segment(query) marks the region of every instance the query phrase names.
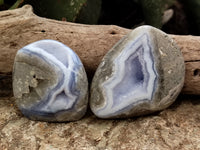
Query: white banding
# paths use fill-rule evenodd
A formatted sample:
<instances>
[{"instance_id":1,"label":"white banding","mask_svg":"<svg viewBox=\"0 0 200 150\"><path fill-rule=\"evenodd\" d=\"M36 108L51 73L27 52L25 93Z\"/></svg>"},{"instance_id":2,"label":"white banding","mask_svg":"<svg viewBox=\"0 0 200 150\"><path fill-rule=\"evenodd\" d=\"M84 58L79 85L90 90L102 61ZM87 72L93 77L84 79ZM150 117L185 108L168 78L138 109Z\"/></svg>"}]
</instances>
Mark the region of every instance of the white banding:
<instances>
[{"instance_id":1,"label":"white banding","mask_svg":"<svg viewBox=\"0 0 200 150\"><path fill-rule=\"evenodd\" d=\"M78 73L73 70L74 66L75 68L72 57L68 56L71 54L69 53L67 58L68 60L68 68L61 62L56 57L42 49L34 46L34 44L24 47L24 49L27 49L31 52L35 53L40 56L44 57L51 67L53 67L58 77L58 83L59 83L61 79L60 79L61 77L59 73L63 72L64 81L59 88L55 90L49 100L48 99L48 104L47 104L40 109L40 111L47 112L55 112L63 108L63 110L65 110L71 108L73 104L77 97L78 96L73 95L70 91L69 85L70 81L70 77L71 73L69 72L73 72ZM59 102L55 102L56 96L62 92L63 90L64 92L68 98L68 102L66 99L64 99Z\"/></svg>"},{"instance_id":2,"label":"white banding","mask_svg":"<svg viewBox=\"0 0 200 150\"><path fill-rule=\"evenodd\" d=\"M153 58L151 50L152 50L151 43L149 43L148 36L147 34L144 34L141 36L133 42L131 42L124 48L119 56L115 58L114 62L113 63L113 68L114 68L110 78L109 78L104 82L99 86L101 86L104 97L104 99L106 99L104 106L96 110L98 116L102 117L111 115L122 109L127 107L132 104L137 103L143 100L151 100L154 91L154 87L156 80L157 73L155 69L154 62ZM113 97L115 91L112 90L121 82L122 82L123 78L124 77L126 72L125 69L126 69L125 62L132 54L135 59L135 57L139 57L138 58L142 67L142 71L144 75L144 80L141 86L140 87L135 89L131 92L126 95L120 95L121 100L120 104L114 105L115 98L114 100ZM143 50L143 55L141 51L141 50ZM128 87L122 87L125 88L130 88Z\"/></svg>"}]
</instances>

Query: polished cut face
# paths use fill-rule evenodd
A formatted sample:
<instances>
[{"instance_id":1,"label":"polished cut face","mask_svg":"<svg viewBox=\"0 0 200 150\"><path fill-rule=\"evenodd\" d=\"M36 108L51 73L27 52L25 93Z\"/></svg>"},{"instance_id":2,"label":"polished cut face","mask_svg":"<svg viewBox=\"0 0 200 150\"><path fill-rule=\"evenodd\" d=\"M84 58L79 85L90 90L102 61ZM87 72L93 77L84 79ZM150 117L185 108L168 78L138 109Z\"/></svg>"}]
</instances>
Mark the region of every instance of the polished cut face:
<instances>
[{"instance_id":1,"label":"polished cut face","mask_svg":"<svg viewBox=\"0 0 200 150\"><path fill-rule=\"evenodd\" d=\"M96 116L103 118L127 117L145 114L166 108L168 106L173 102L180 91L182 87L184 79L184 62L180 51L167 36L166 34L150 26L143 26L133 31L114 46L103 59L96 72L92 83L91 92L90 105L92 110ZM166 84L171 83L171 86ZM178 74L178 77L174 76Z\"/></svg>"},{"instance_id":2,"label":"polished cut face","mask_svg":"<svg viewBox=\"0 0 200 150\"><path fill-rule=\"evenodd\" d=\"M127 107L131 104L137 103L138 101L145 100L151 100L155 90L154 90L157 79L156 80L157 75L154 64L152 55L151 46L148 40L148 34L143 34L143 35L126 47L123 50L119 56L114 59L113 64L114 71L113 74L117 74L112 76L108 79L103 82L101 86L102 86L102 90L105 94L105 99L110 99L105 107L97 111L97 114L100 115L115 114L123 108Z\"/></svg>"},{"instance_id":3,"label":"polished cut face","mask_svg":"<svg viewBox=\"0 0 200 150\"><path fill-rule=\"evenodd\" d=\"M13 82L13 89L16 100L17 105L24 115L34 120L51 121L67 121L76 120L80 118L84 115L87 108L87 88L88 84L86 74L83 66L80 60L76 54L68 47L61 43L57 41L51 40L42 40L28 45L24 47L18 51L16 56L14 65Z\"/></svg>"}]
</instances>

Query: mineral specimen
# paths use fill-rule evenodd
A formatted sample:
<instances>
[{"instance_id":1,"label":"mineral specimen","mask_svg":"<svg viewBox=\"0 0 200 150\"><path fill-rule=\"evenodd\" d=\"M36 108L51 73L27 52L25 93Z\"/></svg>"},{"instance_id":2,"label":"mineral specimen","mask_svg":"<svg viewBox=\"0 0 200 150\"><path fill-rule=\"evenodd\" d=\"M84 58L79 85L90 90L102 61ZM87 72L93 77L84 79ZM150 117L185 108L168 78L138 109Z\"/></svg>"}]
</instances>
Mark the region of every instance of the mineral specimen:
<instances>
[{"instance_id":1,"label":"mineral specimen","mask_svg":"<svg viewBox=\"0 0 200 150\"><path fill-rule=\"evenodd\" d=\"M15 59L13 73L13 87L14 95L16 99L16 103L19 108L24 115L29 118L33 120L39 120L43 121L56 122L71 121L80 119L85 113L87 108L88 99L88 83L86 74L83 65L77 55L68 47L61 43L57 41L51 40L42 40L30 44L24 47L17 52Z\"/></svg>"},{"instance_id":2,"label":"mineral specimen","mask_svg":"<svg viewBox=\"0 0 200 150\"><path fill-rule=\"evenodd\" d=\"M118 42L104 57L97 70L93 79L91 89L90 106L95 115L101 118L112 118L129 117L147 114L165 109L174 102L183 87L185 71L184 61L181 52L174 42L163 32L151 26L142 26L134 30Z\"/></svg>"}]
</instances>

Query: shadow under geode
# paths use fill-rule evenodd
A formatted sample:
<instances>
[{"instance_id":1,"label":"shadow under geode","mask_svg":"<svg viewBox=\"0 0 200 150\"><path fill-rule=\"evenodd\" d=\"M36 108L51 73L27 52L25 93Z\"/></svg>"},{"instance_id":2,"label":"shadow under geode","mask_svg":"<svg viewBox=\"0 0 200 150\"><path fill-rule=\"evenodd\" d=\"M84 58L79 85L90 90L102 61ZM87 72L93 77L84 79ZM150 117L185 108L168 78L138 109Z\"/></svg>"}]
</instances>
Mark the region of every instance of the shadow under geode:
<instances>
[{"instance_id":1,"label":"shadow under geode","mask_svg":"<svg viewBox=\"0 0 200 150\"><path fill-rule=\"evenodd\" d=\"M182 105L180 104L184 101L190 102L194 105L196 105L200 104L200 95L192 95L180 94L174 103L169 107L166 109L175 109L176 108L180 105Z\"/></svg>"},{"instance_id":2,"label":"shadow under geode","mask_svg":"<svg viewBox=\"0 0 200 150\"><path fill-rule=\"evenodd\" d=\"M6 97L14 95L12 93L12 73L9 73L5 74L0 72L0 97Z\"/></svg>"}]
</instances>

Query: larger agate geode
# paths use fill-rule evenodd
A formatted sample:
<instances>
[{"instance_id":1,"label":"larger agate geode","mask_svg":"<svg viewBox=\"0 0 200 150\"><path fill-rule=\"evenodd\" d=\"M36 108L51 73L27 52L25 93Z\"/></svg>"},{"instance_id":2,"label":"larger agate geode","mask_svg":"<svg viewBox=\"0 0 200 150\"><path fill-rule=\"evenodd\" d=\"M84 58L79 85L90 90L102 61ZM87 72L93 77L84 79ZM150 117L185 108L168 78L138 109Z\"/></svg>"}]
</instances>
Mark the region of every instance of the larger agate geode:
<instances>
[{"instance_id":1,"label":"larger agate geode","mask_svg":"<svg viewBox=\"0 0 200 150\"><path fill-rule=\"evenodd\" d=\"M118 42L105 56L99 66L94 76L91 88L90 106L95 115L101 118L112 118L129 117L142 115L165 109L174 102L183 87L185 71L184 61L181 52L172 39L169 38L167 34L155 28L148 26L142 26L134 30Z\"/></svg>"},{"instance_id":2,"label":"larger agate geode","mask_svg":"<svg viewBox=\"0 0 200 150\"><path fill-rule=\"evenodd\" d=\"M68 47L61 43L57 41L51 40L42 40L30 44L24 47L17 52L15 59L13 73L13 87L14 95L16 99L16 103L19 108L24 115L29 118L35 120L47 121L56 122L71 121L80 119L85 113L87 108L88 83L85 71L83 65L77 55Z\"/></svg>"}]
</instances>

